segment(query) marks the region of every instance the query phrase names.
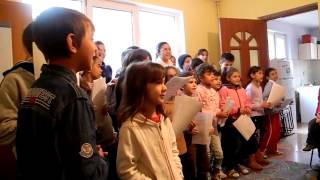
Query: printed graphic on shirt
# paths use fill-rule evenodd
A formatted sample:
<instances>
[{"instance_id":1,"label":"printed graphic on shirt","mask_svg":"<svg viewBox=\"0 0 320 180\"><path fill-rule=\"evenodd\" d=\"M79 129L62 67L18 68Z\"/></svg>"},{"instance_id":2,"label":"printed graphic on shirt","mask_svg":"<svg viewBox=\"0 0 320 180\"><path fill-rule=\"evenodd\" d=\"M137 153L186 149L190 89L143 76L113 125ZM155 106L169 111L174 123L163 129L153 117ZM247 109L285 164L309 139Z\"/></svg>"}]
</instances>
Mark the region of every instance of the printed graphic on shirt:
<instances>
[{"instance_id":1,"label":"printed graphic on shirt","mask_svg":"<svg viewBox=\"0 0 320 180\"><path fill-rule=\"evenodd\" d=\"M90 158L93 154L93 149L91 145L92 144L86 143L84 143L83 145L82 143L81 150L79 153L82 157L86 158Z\"/></svg>"},{"instance_id":2,"label":"printed graphic on shirt","mask_svg":"<svg viewBox=\"0 0 320 180\"><path fill-rule=\"evenodd\" d=\"M40 88L31 88L27 96L22 102L23 104L32 105L38 105L48 110L50 109L50 105L51 105L53 99L55 99L56 95L44 89Z\"/></svg>"}]
</instances>

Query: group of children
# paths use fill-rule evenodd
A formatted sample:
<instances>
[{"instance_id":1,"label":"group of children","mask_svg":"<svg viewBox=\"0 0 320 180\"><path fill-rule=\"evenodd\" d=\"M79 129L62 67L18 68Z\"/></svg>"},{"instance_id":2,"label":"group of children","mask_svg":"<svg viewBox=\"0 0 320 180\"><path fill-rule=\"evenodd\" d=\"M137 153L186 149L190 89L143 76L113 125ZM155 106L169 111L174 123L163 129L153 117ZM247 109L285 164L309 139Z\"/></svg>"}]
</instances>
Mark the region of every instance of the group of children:
<instances>
[{"instance_id":1,"label":"group of children","mask_svg":"<svg viewBox=\"0 0 320 180\"><path fill-rule=\"evenodd\" d=\"M180 74L172 65L170 47L167 42L158 43L158 63L150 62L152 58L148 52L140 48L128 49L123 55L123 66L116 81L111 82L115 85L114 105L104 110L97 110L91 102L92 81L101 75L101 60L95 57L96 46L93 41L94 26L88 18L76 11L63 8L50 8L39 15L32 25L33 40L44 55L48 63L42 67L40 78L35 81L19 107L16 138L18 171L18 177L22 179L167 179L207 179L211 175L213 179L221 179L227 176L235 178L250 173L249 169L260 170L269 163L264 157L266 150L274 154L278 153L276 145L279 139L277 134L279 123L277 111L272 111L275 105L266 102L272 83L277 80L276 69L266 69L266 77L271 79L265 85L263 70L258 66L251 67L248 75L251 80L250 84L244 90L239 70L231 67L234 60L233 54L224 53L220 59L221 71L206 62L208 51L201 49L198 59L185 54L177 59L182 72ZM194 142L194 137L203 133L195 117L181 134L175 134L171 123L174 101L164 101L167 88L165 83L177 75L189 79L177 92L177 96L190 96L200 103L202 107L199 113L208 115L210 124L205 132L208 140ZM233 124L242 115L249 115L258 130L247 141L236 129ZM96 111L112 116L114 129L108 127L102 122L98 123L95 115ZM119 136L105 142L105 137L119 130ZM79 87L76 81L76 73L82 71L82 76ZM116 169L118 175L110 176L112 168ZM105 146L112 150L105 150ZM111 149L110 144L114 145Z\"/></svg>"}]
</instances>

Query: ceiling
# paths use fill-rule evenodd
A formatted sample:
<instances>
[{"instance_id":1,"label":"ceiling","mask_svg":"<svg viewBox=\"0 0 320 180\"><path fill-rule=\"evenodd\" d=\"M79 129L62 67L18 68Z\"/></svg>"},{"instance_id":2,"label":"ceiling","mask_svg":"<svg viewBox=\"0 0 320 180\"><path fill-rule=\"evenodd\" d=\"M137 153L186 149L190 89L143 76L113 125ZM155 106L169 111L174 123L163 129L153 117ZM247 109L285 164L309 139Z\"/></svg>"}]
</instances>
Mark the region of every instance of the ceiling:
<instances>
[{"instance_id":1,"label":"ceiling","mask_svg":"<svg viewBox=\"0 0 320 180\"><path fill-rule=\"evenodd\" d=\"M316 10L312 11L295 15L282 18L276 19L279 21L291 24L305 27L310 28L314 28L319 27L319 21L318 12L319 11Z\"/></svg>"}]
</instances>

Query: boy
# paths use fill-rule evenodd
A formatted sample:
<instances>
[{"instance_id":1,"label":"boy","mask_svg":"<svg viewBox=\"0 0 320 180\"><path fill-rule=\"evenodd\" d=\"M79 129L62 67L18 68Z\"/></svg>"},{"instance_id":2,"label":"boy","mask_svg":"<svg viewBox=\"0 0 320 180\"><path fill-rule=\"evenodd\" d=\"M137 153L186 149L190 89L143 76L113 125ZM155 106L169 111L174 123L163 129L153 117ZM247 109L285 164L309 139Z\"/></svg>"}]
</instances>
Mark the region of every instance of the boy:
<instances>
[{"instance_id":1,"label":"boy","mask_svg":"<svg viewBox=\"0 0 320 180\"><path fill-rule=\"evenodd\" d=\"M80 71L85 71L90 70L92 61L96 47L93 41L93 35L94 27L90 20L82 14L76 11L64 8L50 8L39 15L33 25L33 33L35 42L46 58L48 65L43 65L40 77L33 85L26 97L22 102L18 115L17 142L18 177L22 179L107 179L107 169L106 164L98 154L96 145L95 126L95 122L93 108L90 99L84 91L76 85L76 78L75 74ZM100 148L98 153L102 154Z\"/></svg>"},{"instance_id":2,"label":"boy","mask_svg":"<svg viewBox=\"0 0 320 180\"><path fill-rule=\"evenodd\" d=\"M219 63L220 64L221 80L224 85L226 83L226 79L225 76L227 71L231 66L232 68L232 66L234 62L234 55L230 53L223 53L221 56Z\"/></svg>"}]
</instances>

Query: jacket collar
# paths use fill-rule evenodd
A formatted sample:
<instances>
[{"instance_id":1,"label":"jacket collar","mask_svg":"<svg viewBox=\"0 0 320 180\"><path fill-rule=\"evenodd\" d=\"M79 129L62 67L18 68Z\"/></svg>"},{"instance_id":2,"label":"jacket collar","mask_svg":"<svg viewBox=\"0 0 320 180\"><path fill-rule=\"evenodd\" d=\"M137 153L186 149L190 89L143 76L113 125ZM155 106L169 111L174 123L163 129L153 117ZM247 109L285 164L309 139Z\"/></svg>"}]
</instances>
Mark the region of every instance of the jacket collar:
<instances>
[{"instance_id":1,"label":"jacket collar","mask_svg":"<svg viewBox=\"0 0 320 180\"><path fill-rule=\"evenodd\" d=\"M134 121L138 123L142 123L153 126L157 126L163 122L165 120L163 115L160 115L160 121L161 122L157 123L149 119L142 114L141 113L137 113L133 118L132 121Z\"/></svg>"},{"instance_id":2,"label":"jacket collar","mask_svg":"<svg viewBox=\"0 0 320 180\"><path fill-rule=\"evenodd\" d=\"M74 73L70 70L62 66L56 65L52 65L44 64L41 69L43 74L49 73L56 74L54 75L60 76L64 78L70 82L77 83L77 79L75 73Z\"/></svg>"},{"instance_id":3,"label":"jacket collar","mask_svg":"<svg viewBox=\"0 0 320 180\"><path fill-rule=\"evenodd\" d=\"M222 85L230 89L235 89L236 90L241 88L241 85L236 85L229 83L225 84Z\"/></svg>"}]
</instances>

